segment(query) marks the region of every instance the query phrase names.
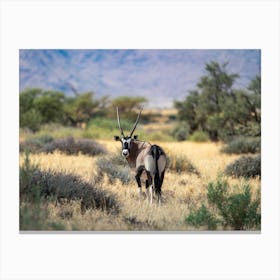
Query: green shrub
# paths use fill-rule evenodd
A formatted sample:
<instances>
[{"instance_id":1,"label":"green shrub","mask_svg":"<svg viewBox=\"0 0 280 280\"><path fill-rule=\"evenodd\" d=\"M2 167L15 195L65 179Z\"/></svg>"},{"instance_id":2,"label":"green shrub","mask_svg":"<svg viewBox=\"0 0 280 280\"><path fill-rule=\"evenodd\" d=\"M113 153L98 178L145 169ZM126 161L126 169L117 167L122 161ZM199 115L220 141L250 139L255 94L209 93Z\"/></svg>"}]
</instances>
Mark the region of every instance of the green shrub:
<instances>
[{"instance_id":1,"label":"green shrub","mask_svg":"<svg viewBox=\"0 0 280 280\"><path fill-rule=\"evenodd\" d=\"M260 153L261 149L261 138L259 137L238 137L227 144L222 150L222 152L230 154L234 154L253 153Z\"/></svg>"},{"instance_id":2,"label":"green shrub","mask_svg":"<svg viewBox=\"0 0 280 280\"><path fill-rule=\"evenodd\" d=\"M208 205L212 207L208 209L204 204L196 211L192 211L185 219L186 223L197 227L206 226L210 229L215 229L220 224L226 227L230 227L236 230L260 229L261 224L260 201L260 193L258 192L255 198L252 198L251 187L246 183L239 186L234 186L234 191L230 191L229 185L227 181L219 179L217 181L208 183L207 194ZM216 218L212 211L216 211L219 216Z\"/></svg>"},{"instance_id":3,"label":"green shrub","mask_svg":"<svg viewBox=\"0 0 280 280\"><path fill-rule=\"evenodd\" d=\"M209 141L209 137L208 134L202 131L195 131L189 138L190 141L199 142L205 142Z\"/></svg>"},{"instance_id":4,"label":"green shrub","mask_svg":"<svg viewBox=\"0 0 280 280\"><path fill-rule=\"evenodd\" d=\"M204 204L196 211L191 211L191 213L189 214L185 220L188 224L192 225L198 228L199 227L207 225L207 228L210 230L214 230L216 229L218 224L220 221L214 217L214 216L207 208Z\"/></svg>"},{"instance_id":5,"label":"green shrub","mask_svg":"<svg viewBox=\"0 0 280 280\"><path fill-rule=\"evenodd\" d=\"M178 141L182 141L186 140L189 136L190 127L187 122L181 122L173 129L172 134L172 136Z\"/></svg>"},{"instance_id":6,"label":"green shrub","mask_svg":"<svg viewBox=\"0 0 280 280\"><path fill-rule=\"evenodd\" d=\"M225 174L236 177L243 177L247 178L256 177L258 176L261 177L261 154L254 156L243 156L227 166L225 170Z\"/></svg>"},{"instance_id":7,"label":"green shrub","mask_svg":"<svg viewBox=\"0 0 280 280\"><path fill-rule=\"evenodd\" d=\"M130 169L126 160L119 154L114 154L103 158L99 158L96 163L99 169L99 172L101 175L105 173L108 177L111 182L113 182L117 179L119 179L123 184L127 184L133 180Z\"/></svg>"},{"instance_id":8,"label":"green shrub","mask_svg":"<svg viewBox=\"0 0 280 280\"><path fill-rule=\"evenodd\" d=\"M197 169L187 157L180 155L170 155L172 156L167 156L167 168L172 171L174 171L178 173L185 172L193 173L197 175L200 175L200 173Z\"/></svg>"},{"instance_id":9,"label":"green shrub","mask_svg":"<svg viewBox=\"0 0 280 280\"><path fill-rule=\"evenodd\" d=\"M242 191L234 193L229 192L229 185L227 181L219 179L215 182L208 183L208 189L207 196L208 202L214 206L223 219L226 226L230 226L237 230L242 230L254 228L259 228L261 223L260 204L260 199L259 195L254 201L252 198L251 189L248 184L243 184L238 188Z\"/></svg>"},{"instance_id":10,"label":"green shrub","mask_svg":"<svg viewBox=\"0 0 280 280\"><path fill-rule=\"evenodd\" d=\"M76 140L72 137L67 137L69 138L57 139L45 145L41 150L42 152L51 153L55 151L56 150L60 151L69 155L77 154L80 153L90 155L96 155L103 154L107 153L106 149L100 144L92 140L86 139L82 139Z\"/></svg>"}]
</instances>

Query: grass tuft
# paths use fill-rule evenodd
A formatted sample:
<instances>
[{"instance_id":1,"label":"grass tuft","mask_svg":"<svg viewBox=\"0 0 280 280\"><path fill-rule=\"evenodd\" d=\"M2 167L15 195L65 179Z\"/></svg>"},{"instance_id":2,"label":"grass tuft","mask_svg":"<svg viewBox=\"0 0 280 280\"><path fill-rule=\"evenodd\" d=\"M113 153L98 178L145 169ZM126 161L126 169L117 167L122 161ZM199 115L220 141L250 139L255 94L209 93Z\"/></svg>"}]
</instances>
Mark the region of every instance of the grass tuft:
<instances>
[{"instance_id":1,"label":"grass tuft","mask_svg":"<svg viewBox=\"0 0 280 280\"><path fill-rule=\"evenodd\" d=\"M190 160L185 156L179 155L169 155L171 156L167 156L167 168L172 171L174 171L178 173L181 173L186 172L195 174L199 176L200 174L200 173Z\"/></svg>"},{"instance_id":2,"label":"grass tuft","mask_svg":"<svg viewBox=\"0 0 280 280\"><path fill-rule=\"evenodd\" d=\"M121 184L126 184L132 181L133 179L130 169L126 160L119 154L115 153L115 154L107 156L108 157L99 158L96 163L99 169L99 174L104 175L104 172L108 177L110 181L110 182L114 182L117 178L118 179L123 183Z\"/></svg>"}]
</instances>

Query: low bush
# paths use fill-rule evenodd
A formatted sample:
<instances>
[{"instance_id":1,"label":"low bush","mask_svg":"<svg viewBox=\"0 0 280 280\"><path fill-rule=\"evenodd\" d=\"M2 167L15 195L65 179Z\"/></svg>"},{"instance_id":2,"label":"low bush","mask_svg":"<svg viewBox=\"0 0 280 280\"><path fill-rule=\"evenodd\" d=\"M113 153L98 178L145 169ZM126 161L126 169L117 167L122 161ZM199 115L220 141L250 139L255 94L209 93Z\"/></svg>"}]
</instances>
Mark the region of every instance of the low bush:
<instances>
[{"instance_id":1,"label":"low bush","mask_svg":"<svg viewBox=\"0 0 280 280\"><path fill-rule=\"evenodd\" d=\"M43 147L42 151L47 153L51 153L55 151L60 151L69 155L78 154L79 152L83 154L96 155L100 154L105 153L105 149L99 144L94 141L86 139L75 140L73 137L67 137L69 138L59 139L55 140L48 144Z\"/></svg>"},{"instance_id":2,"label":"low bush","mask_svg":"<svg viewBox=\"0 0 280 280\"><path fill-rule=\"evenodd\" d=\"M23 152L27 150L31 153L36 153L40 152L43 147L54 140L52 136L45 134L47 135L41 135L36 137L30 138L20 144L20 152Z\"/></svg>"},{"instance_id":3,"label":"low bush","mask_svg":"<svg viewBox=\"0 0 280 280\"><path fill-rule=\"evenodd\" d=\"M209 141L209 137L208 134L202 131L195 131L189 138L190 141L197 142L205 142Z\"/></svg>"},{"instance_id":4,"label":"low bush","mask_svg":"<svg viewBox=\"0 0 280 280\"><path fill-rule=\"evenodd\" d=\"M116 154L111 155L103 158L99 158L96 163L99 169L99 174L103 175L105 173L108 177L111 182L116 181L114 180L119 179L123 184L127 184L133 180L133 176L131 174L130 167L129 167L127 162L121 155L116 153Z\"/></svg>"},{"instance_id":5,"label":"low bush","mask_svg":"<svg viewBox=\"0 0 280 280\"><path fill-rule=\"evenodd\" d=\"M200 175L200 173L197 169L191 162L187 157L179 155L173 156L175 155L169 155L171 156L167 156L167 168L172 171L174 171L178 173L185 172L193 173L197 175Z\"/></svg>"},{"instance_id":6,"label":"low bush","mask_svg":"<svg viewBox=\"0 0 280 280\"><path fill-rule=\"evenodd\" d=\"M211 204L216 208L223 219L226 226L228 225L232 227L236 230L242 230L254 228L259 228L261 223L260 204L260 199L259 194L254 200L252 199L251 188L247 183L243 184L238 188L242 191L233 193L229 191L229 185L227 181L219 179L215 182L211 182L208 186L207 198L210 204Z\"/></svg>"},{"instance_id":7,"label":"low bush","mask_svg":"<svg viewBox=\"0 0 280 280\"><path fill-rule=\"evenodd\" d=\"M257 176L261 177L261 154L254 156L243 156L227 166L225 170L225 174L230 176L237 177L243 177L248 178L257 177Z\"/></svg>"},{"instance_id":8,"label":"low bush","mask_svg":"<svg viewBox=\"0 0 280 280\"><path fill-rule=\"evenodd\" d=\"M194 226L198 228L199 227L204 226L206 225L209 230L215 230L217 227L218 223L220 223L220 221L214 217L214 216L207 208L204 204L196 211L191 211L191 212L188 216L185 221L189 224Z\"/></svg>"},{"instance_id":9,"label":"low bush","mask_svg":"<svg viewBox=\"0 0 280 280\"><path fill-rule=\"evenodd\" d=\"M189 136L190 127L188 123L184 122L180 122L173 130L171 134L177 141L182 141L186 140Z\"/></svg>"},{"instance_id":10,"label":"low bush","mask_svg":"<svg viewBox=\"0 0 280 280\"><path fill-rule=\"evenodd\" d=\"M36 166L31 165L28 156L26 156L24 163L20 169L20 201L26 201L30 203L34 203L38 201L42 198L46 198L50 197L57 200L65 199L69 201L73 200L77 200L81 201L81 208L82 212L90 208L94 208L106 211L112 213L117 213L119 210L119 204L114 195L94 185L82 180L80 177L73 174L66 174L58 172L41 170Z\"/></svg>"},{"instance_id":11,"label":"low bush","mask_svg":"<svg viewBox=\"0 0 280 280\"><path fill-rule=\"evenodd\" d=\"M20 230L63 230L64 228L62 225L56 222L49 222L48 220L49 212L47 208L47 201L44 196L42 190L41 186L33 185L32 180L32 175L40 168L36 165L31 163L29 159L29 154L30 153L26 152L24 163L20 169Z\"/></svg>"},{"instance_id":12,"label":"low bush","mask_svg":"<svg viewBox=\"0 0 280 280\"><path fill-rule=\"evenodd\" d=\"M259 137L239 137L229 142L222 150L222 152L230 154L235 154L254 153L260 153L261 149L261 138Z\"/></svg>"},{"instance_id":13,"label":"low bush","mask_svg":"<svg viewBox=\"0 0 280 280\"><path fill-rule=\"evenodd\" d=\"M230 187L227 181L220 179L216 181L208 184L207 193L207 197L208 203L211 207L211 212L204 204L196 211L192 211L186 219L186 223L193 225L197 227L206 226L210 229L215 229L219 223L225 227L230 227L236 230L260 229L261 222L260 203L260 196L259 192L253 200L250 185L245 183L234 187L235 191L230 191ZM218 220L213 213L214 209L218 215Z\"/></svg>"}]
</instances>

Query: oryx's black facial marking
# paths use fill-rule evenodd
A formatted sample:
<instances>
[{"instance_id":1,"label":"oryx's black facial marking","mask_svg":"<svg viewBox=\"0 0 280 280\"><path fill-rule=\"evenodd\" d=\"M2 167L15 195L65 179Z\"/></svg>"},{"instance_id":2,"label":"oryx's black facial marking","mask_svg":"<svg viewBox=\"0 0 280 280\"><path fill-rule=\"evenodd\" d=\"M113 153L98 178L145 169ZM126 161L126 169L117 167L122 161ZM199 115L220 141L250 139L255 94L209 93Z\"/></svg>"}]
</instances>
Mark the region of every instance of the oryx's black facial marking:
<instances>
[{"instance_id":1,"label":"oryx's black facial marking","mask_svg":"<svg viewBox=\"0 0 280 280\"><path fill-rule=\"evenodd\" d=\"M121 137L122 149L122 154L124 157L128 157L130 153L131 145L131 139L132 141L131 137L123 137L122 139Z\"/></svg>"}]
</instances>

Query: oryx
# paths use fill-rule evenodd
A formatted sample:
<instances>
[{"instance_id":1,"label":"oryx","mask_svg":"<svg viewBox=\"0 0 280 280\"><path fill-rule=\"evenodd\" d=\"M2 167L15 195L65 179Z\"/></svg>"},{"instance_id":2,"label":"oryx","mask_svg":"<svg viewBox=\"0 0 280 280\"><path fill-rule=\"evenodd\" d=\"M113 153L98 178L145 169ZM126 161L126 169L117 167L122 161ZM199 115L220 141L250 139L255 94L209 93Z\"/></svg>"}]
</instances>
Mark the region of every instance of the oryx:
<instances>
[{"instance_id":1,"label":"oryx","mask_svg":"<svg viewBox=\"0 0 280 280\"><path fill-rule=\"evenodd\" d=\"M146 181L146 189L147 197L150 201L151 204L153 200L153 191L154 189L159 205L161 202L161 187L163 182L165 170L167 162L166 155L163 149L156 145L152 145L147 142L138 140L136 135L132 137L140 118L143 107L140 111L138 115L135 123L129 135L130 136L125 136L120 122L118 107L117 108L117 118L119 129L120 129L121 137L117 136L113 137L116 141L120 141L122 145L122 156L125 157L131 169L135 170L136 175L135 176L138 185L139 199L142 197L141 180L140 178L143 172L145 172L147 177Z\"/></svg>"}]
</instances>

